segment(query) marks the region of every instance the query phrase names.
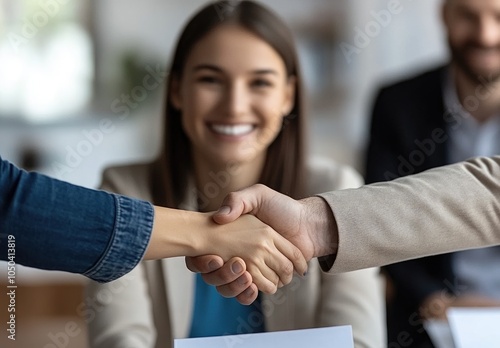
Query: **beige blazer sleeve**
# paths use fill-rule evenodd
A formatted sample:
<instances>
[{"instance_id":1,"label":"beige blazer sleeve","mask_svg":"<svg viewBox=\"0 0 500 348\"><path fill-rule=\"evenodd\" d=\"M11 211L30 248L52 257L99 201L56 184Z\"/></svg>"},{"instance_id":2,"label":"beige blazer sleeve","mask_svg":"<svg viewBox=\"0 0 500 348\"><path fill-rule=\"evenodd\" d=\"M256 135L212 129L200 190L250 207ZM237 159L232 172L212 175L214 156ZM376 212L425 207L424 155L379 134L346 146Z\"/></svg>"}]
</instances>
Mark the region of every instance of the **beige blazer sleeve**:
<instances>
[{"instance_id":1,"label":"beige blazer sleeve","mask_svg":"<svg viewBox=\"0 0 500 348\"><path fill-rule=\"evenodd\" d=\"M338 253L334 264L330 271L336 273L376 266L380 266L404 260L453 251L500 244L500 155L490 158L478 158L468 161L427 171L420 174L395 180L391 182L370 185L357 189L325 193L320 195L328 202L335 216L339 232L339 244Z\"/></svg>"},{"instance_id":2,"label":"beige blazer sleeve","mask_svg":"<svg viewBox=\"0 0 500 348\"><path fill-rule=\"evenodd\" d=\"M318 267L320 274L320 282L317 325L326 326L351 325L353 330L354 346L358 348L381 348L386 346L385 323L385 309L383 283L378 268L372 268L340 274L334 274L321 272ZM361 176L355 171L349 167L343 166L327 161L316 159L310 164L312 173L309 174L309 178L312 182L313 187L308 192L316 193L334 189L339 190L360 187L363 183Z\"/></svg>"},{"instance_id":3,"label":"beige blazer sleeve","mask_svg":"<svg viewBox=\"0 0 500 348\"><path fill-rule=\"evenodd\" d=\"M87 321L89 344L91 348L155 348L156 334L152 312L152 305L149 294L144 263L140 263L137 267L128 274L117 280L103 285L92 281L87 288L86 299L87 311L94 313ZM124 172L131 172L131 177L124 176L123 171L111 169L106 171L103 177L102 189L144 199L149 199L143 195L147 190L139 185L135 185L132 178L145 176L136 171L141 169L137 167Z\"/></svg>"}]
</instances>

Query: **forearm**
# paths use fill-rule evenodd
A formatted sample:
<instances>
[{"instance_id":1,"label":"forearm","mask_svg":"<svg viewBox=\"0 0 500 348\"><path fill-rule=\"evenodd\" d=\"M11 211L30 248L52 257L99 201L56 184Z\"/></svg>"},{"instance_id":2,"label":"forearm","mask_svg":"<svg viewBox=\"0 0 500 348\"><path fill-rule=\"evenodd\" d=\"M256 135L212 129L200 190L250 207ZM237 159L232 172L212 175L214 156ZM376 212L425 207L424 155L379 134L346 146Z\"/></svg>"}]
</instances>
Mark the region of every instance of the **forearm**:
<instances>
[{"instance_id":1,"label":"forearm","mask_svg":"<svg viewBox=\"0 0 500 348\"><path fill-rule=\"evenodd\" d=\"M336 261L331 271L340 272L388 264L409 259L464 249L500 244L500 156L492 158L484 158L428 171L414 176L398 179L391 182L366 186L359 189L334 192L322 195L328 202L334 214L339 230L339 247Z\"/></svg>"},{"instance_id":2,"label":"forearm","mask_svg":"<svg viewBox=\"0 0 500 348\"><path fill-rule=\"evenodd\" d=\"M59 270L82 274L99 281L110 281L130 271L139 261L143 255L151 232L153 216L152 206L148 203L81 187L62 182L37 173L29 173L21 170L9 163L0 159L0 253L2 261L7 259L6 239L11 234L15 239L15 262L28 266L50 270Z\"/></svg>"},{"instance_id":3,"label":"forearm","mask_svg":"<svg viewBox=\"0 0 500 348\"><path fill-rule=\"evenodd\" d=\"M154 206L155 216L151 239L144 257L146 259L156 259L181 256L197 256L205 254L209 248L206 234L218 227L212 221L208 214L189 211L185 211Z\"/></svg>"}]
</instances>

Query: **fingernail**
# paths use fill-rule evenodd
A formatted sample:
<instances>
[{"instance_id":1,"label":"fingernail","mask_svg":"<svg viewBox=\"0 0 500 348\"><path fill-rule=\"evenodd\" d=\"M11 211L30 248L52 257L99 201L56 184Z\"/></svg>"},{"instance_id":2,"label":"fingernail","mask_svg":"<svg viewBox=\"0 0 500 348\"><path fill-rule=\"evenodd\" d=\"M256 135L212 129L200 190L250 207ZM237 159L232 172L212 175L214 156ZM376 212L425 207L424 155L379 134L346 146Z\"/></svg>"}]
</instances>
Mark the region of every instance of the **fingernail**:
<instances>
[{"instance_id":1,"label":"fingernail","mask_svg":"<svg viewBox=\"0 0 500 348\"><path fill-rule=\"evenodd\" d=\"M219 267L218 263L214 260L212 260L208 263L208 267L210 271L213 271L219 268Z\"/></svg>"},{"instance_id":2,"label":"fingernail","mask_svg":"<svg viewBox=\"0 0 500 348\"><path fill-rule=\"evenodd\" d=\"M231 209L229 206L221 206L218 211L217 213L219 214L228 215L230 213Z\"/></svg>"},{"instance_id":3,"label":"fingernail","mask_svg":"<svg viewBox=\"0 0 500 348\"><path fill-rule=\"evenodd\" d=\"M243 268L241 264L239 262L235 262L231 265L231 269L234 274L238 274L242 272Z\"/></svg>"}]
</instances>

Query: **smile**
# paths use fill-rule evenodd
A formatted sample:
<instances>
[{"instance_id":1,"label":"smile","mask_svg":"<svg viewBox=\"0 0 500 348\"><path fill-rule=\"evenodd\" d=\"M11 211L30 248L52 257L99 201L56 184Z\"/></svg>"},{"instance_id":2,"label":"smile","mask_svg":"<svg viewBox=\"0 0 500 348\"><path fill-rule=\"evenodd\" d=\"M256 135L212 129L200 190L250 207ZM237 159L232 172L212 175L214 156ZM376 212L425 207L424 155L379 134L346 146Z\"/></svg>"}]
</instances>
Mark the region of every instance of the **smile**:
<instances>
[{"instance_id":1,"label":"smile","mask_svg":"<svg viewBox=\"0 0 500 348\"><path fill-rule=\"evenodd\" d=\"M254 130L255 126L251 124L242 124L230 125L214 124L210 124L209 126L211 130L218 134L222 135L231 136L240 136L245 135L250 133Z\"/></svg>"}]
</instances>

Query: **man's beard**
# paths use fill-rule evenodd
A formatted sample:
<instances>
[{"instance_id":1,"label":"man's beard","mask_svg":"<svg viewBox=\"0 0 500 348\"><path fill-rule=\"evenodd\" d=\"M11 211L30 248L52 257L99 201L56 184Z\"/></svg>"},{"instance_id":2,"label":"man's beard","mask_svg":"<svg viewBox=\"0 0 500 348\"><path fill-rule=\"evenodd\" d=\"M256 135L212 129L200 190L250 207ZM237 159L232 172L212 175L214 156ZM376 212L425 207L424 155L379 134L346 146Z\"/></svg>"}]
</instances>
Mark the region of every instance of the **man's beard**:
<instances>
[{"instance_id":1,"label":"man's beard","mask_svg":"<svg viewBox=\"0 0 500 348\"><path fill-rule=\"evenodd\" d=\"M484 85L486 82L486 84L498 82L500 79L500 68L487 70L486 69L476 68L470 64L467 58L467 51L473 49L480 49L495 50L500 52L500 46L486 48L473 42L469 42L459 47L453 46L449 41L449 45L451 52L452 56L452 60L457 66L461 70L465 73L465 74L472 82ZM500 57L499 59L499 67L500 65Z\"/></svg>"}]
</instances>

